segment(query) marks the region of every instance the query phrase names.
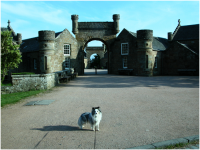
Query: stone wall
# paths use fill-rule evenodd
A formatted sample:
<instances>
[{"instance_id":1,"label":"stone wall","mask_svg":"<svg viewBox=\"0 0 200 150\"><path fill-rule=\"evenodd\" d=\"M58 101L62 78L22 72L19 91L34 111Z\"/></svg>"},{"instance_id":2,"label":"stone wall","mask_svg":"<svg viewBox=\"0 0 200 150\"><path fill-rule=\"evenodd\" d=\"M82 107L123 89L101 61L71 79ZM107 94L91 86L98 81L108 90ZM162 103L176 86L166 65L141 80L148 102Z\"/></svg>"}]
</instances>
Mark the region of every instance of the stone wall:
<instances>
[{"instance_id":1,"label":"stone wall","mask_svg":"<svg viewBox=\"0 0 200 150\"><path fill-rule=\"evenodd\" d=\"M120 34L115 41L115 42L112 47L112 51L111 62L111 73L114 74L118 74L118 69L123 69L123 58L126 57L127 57L128 64L127 69L133 69L133 75L136 75L137 67L137 61L136 44L136 38L129 34L127 30L123 30ZM128 55L121 55L121 43L128 43L129 48L129 52Z\"/></svg>"},{"instance_id":2,"label":"stone wall","mask_svg":"<svg viewBox=\"0 0 200 150\"><path fill-rule=\"evenodd\" d=\"M68 73L69 75L69 70L63 70L58 72L47 74L42 74L24 75L12 75L12 82L13 86L2 86L1 89L1 93L4 94L19 92L34 90L38 90L49 89L55 86L59 83L59 79L66 76Z\"/></svg>"},{"instance_id":3,"label":"stone wall","mask_svg":"<svg viewBox=\"0 0 200 150\"><path fill-rule=\"evenodd\" d=\"M173 42L167 50L163 52L163 75L199 75L199 55L194 53L187 49L182 46L176 42ZM188 69L193 70L197 70L195 71L188 71L189 70ZM180 71L180 69L182 70L188 70L184 72L185 71Z\"/></svg>"},{"instance_id":4,"label":"stone wall","mask_svg":"<svg viewBox=\"0 0 200 150\"><path fill-rule=\"evenodd\" d=\"M65 57L70 57L70 66L71 68L75 68L75 70L77 70L76 67L77 68L79 64L77 62L78 60L77 56L78 54L77 41L66 28L55 40L55 46L54 63L51 65L55 66L52 68L54 68L53 72L62 70L64 69L64 65L63 64L65 60ZM70 56L65 56L64 53L64 49L63 51L64 44L70 44Z\"/></svg>"}]
</instances>

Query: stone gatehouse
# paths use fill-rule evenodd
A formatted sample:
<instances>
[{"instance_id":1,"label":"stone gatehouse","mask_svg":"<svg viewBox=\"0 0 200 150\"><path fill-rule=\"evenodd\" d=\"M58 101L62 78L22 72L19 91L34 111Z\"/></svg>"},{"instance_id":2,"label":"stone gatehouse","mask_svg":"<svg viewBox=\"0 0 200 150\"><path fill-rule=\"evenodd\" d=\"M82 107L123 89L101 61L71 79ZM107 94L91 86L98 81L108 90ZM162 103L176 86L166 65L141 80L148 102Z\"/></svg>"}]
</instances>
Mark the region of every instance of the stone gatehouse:
<instances>
[{"instance_id":1,"label":"stone gatehouse","mask_svg":"<svg viewBox=\"0 0 200 150\"><path fill-rule=\"evenodd\" d=\"M193 25L181 26L179 19L178 24L173 33L171 32L168 33L168 39L153 36L153 31L148 29L140 29L135 32L129 31L127 29L123 29L117 37L116 35L119 31L119 25L120 15L115 13L112 17L114 22L78 22L78 15L71 15L72 23L72 31L75 37L66 29L56 33L53 31L46 30L38 32L38 37L35 37L21 41L20 50L22 54L22 58L23 62L20 64L19 68L14 70L14 72L34 72L38 74L46 74L71 68L80 75L84 73L85 64L84 59L85 54L84 50L89 42L93 40L99 40L104 44L107 50L105 54L107 59L108 74L122 74L126 73L132 75L146 76L161 75L199 75L199 24ZM7 29L14 31L11 27L9 22ZM21 35L20 33L18 39L20 42ZM5 30L5 28L1 28L1 30ZM18 38L14 35L16 40Z\"/></svg>"}]
</instances>

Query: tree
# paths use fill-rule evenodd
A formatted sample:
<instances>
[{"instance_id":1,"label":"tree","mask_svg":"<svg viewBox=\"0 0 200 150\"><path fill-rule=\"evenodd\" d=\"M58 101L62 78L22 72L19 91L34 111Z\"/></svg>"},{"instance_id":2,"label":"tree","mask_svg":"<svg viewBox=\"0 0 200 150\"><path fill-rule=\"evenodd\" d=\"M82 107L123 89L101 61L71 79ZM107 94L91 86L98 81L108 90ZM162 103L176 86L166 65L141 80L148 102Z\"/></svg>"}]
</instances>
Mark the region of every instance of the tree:
<instances>
[{"instance_id":1,"label":"tree","mask_svg":"<svg viewBox=\"0 0 200 150\"><path fill-rule=\"evenodd\" d=\"M15 44L12 39L11 34L13 32L9 31L5 31L1 32L1 83L3 82L5 77L10 69L18 68L18 65L22 62L21 57L22 57L19 50L17 49L21 46L16 44Z\"/></svg>"},{"instance_id":2,"label":"tree","mask_svg":"<svg viewBox=\"0 0 200 150\"><path fill-rule=\"evenodd\" d=\"M100 68L100 56L97 54L94 59L91 60L91 64L90 67L92 68L96 68L94 67L99 68Z\"/></svg>"}]
</instances>

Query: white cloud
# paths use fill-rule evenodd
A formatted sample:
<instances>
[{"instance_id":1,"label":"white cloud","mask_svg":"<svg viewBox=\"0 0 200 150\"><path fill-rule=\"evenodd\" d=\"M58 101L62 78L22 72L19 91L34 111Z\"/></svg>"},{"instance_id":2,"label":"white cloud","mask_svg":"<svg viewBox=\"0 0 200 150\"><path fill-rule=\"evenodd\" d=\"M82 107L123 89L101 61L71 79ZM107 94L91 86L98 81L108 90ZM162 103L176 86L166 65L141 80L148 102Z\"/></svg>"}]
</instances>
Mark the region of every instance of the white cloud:
<instances>
[{"instance_id":1,"label":"white cloud","mask_svg":"<svg viewBox=\"0 0 200 150\"><path fill-rule=\"evenodd\" d=\"M68 13L67 10L62 10L54 8L48 5L44 2L25 2L17 3L14 5L11 3L9 3L1 2L1 11L6 12L4 13L9 13L23 17L27 17L29 19L33 19L41 21L44 21L52 24L61 25L71 22L71 20L67 19L66 16L70 16L71 14ZM65 16L62 15L65 14Z\"/></svg>"}]
</instances>

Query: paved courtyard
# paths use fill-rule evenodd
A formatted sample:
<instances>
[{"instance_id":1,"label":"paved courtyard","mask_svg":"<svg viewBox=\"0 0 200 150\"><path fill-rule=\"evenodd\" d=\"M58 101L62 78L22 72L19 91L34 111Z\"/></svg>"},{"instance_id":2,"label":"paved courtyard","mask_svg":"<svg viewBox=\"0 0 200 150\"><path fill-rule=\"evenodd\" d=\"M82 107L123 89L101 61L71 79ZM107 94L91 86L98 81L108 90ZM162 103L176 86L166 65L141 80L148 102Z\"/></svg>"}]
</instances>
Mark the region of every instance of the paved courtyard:
<instances>
[{"instance_id":1,"label":"paved courtyard","mask_svg":"<svg viewBox=\"0 0 200 150\"><path fill-rule=\"evenodd\" d=\"M1 109L1 148L6 149L90 149L94 148L95 132L90 130L89 124L84 130L79 130L77 123L80 114L87 111L91 111L91 107L100 106L103 114L102 120L100 124L100 131L96 132L96 140L95 149L123 149L168 140L195 135L199 135L199 77L195 76L163 76L149 77L127 76L110 75L106 74L106 70L99 70L97 75L94 74L94 70L85 70L85 75L76 78L68 83L64 83L54 88L49 92L28 98L19 103ZM26 103L39 100L54 100L51 104L47 105L24 106Z\"/></svg>"}]
</instances>

